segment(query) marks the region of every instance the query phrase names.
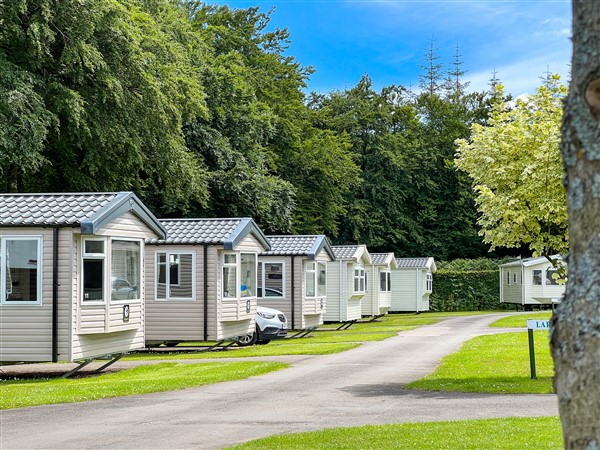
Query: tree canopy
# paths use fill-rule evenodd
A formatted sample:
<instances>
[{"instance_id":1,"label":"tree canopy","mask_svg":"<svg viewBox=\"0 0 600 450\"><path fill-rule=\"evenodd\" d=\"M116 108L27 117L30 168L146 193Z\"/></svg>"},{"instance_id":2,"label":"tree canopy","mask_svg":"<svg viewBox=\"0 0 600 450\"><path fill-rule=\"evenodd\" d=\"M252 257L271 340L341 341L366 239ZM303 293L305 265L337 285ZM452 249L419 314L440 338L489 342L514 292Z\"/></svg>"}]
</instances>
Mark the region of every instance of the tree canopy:
<instances>
[{"instance_id":1,"label":"tree canopy","mask_svg":"<svg viewBox=\"0 0 600 450\"><path fill-rule=\"evenodd\" d=\"M458 46L446 75L433 43L426 56L423 92L415 93L397 84L376 89L367 73L353 88L325 93L306 93L307 81L315 69L300 64L291 54L289 31L270 25L271 12L256 8L238 9L196 1L164 0L21 0L0 3L0 191L135 191L158 217L213 217L252 216L267 233L327 234L335 243L363 243L373 251L394 251L399 256L427 255L445 259L483 256L488 250L478 235L474 196L467 176L452 166L456 138L469 138L471 123L485 123L492 97L487 92L467 93Z\"/></svg>"},{"instance_id":2,"label":"tree canopy","mask_svg":"<svg viewBox=\"0 0 600 450\"><path fill-rule=\"evenodd\" d=\"M470 139L459 139L456 165L470 175L477 195L476 200L480 215L479 222L484 239L492 247L519 247L525 243L535 255L549 256L558 253L566 253L568 242L566 200L565 191L562 182L563 175L562 160L559 148L562 111L562 101L568 90L555 75L548 78L532 96L509 103L500 100L493 105L487 125L472 124Z\"/></svg>"}]
</instances>

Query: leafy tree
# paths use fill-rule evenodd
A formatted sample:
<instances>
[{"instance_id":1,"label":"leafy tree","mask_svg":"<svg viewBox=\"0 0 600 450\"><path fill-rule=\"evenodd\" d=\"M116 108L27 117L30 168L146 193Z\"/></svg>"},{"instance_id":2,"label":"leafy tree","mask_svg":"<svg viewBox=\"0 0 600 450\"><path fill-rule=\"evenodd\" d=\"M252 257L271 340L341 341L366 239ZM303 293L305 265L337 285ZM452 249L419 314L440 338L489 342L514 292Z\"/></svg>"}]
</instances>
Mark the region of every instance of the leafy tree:
<instances>
[{"instance_id":1,"label":"leafy tree","mask_svg":"<svg viewBox=\"0 0 600 450\"><path fill-rule=\"evenodd\" d=\"M484 239L491 247L519 247L525 243L535 255L548 255L565 252L567 247L567 223L565 193L562 184L562 167L559 149L560 133L559 127L562 115L562 99L566 93L566 87L559 83L559 76L553 76L528 99L517 99L513 108L501 100L494 105L487 126L476 124L471 125L471 138L457 140L458 152L456 162L458 167L468 173L472 180L480 216L479 221Z\"/></svg>"},{"instance_id":2,"label":"leafy tree","mask_svg":"<svg viewBox=\"0 0 600 450\"><path fill-rule=\"evenodd\" d=\"M551 345L555 368L554 386L558 397L565 449L591 449L600 447L600 404L597 400L600 396L600 173L599 113L600 109L600 56L597 51L600 46L600 33L598 27L600 20L600 3L575 0L573 4L573 48L571 81L564 111L561 148L566 176L565 181L568 210L569 242L569 275L566 288L566 294L551 322Z\"/></svg>"},{"instance_id":3,"label":"leafy tree","mask_svg":"<svg viewBox=\"0 0 600 450\"><path fill-rule=\"evenodd\" d=\"M52 125L56 118L51 112L46 109L43 97L38 92L41 82L37 77L7 61L0 54L0 150L0 175L4 180L4 189L17 192L22 177L30 173L34 173L47 163L44 153L45 140Z\"/></svg>"},{"instance_id":4,"label":"leafy tree","mask_svg":"<svg viewBox=\"0 0 600 450\"><path fill-rule=\"evenodd\" d=\"M379 93L372 89L372 80L365 75L354 88L343 92L338 91L313 99L316 113L314 123L337 134L348 136L353 157L360 170L362 182L354 182L348 198L348 212L341 221L341 231L337 242L358 242L366 244L372 251L391 250L401 253L408 252L421 238L420 217L427 208L424 197L418 193L428 182L421 171L430 161L429 156L423 153L418 143L419 124L415 109L411 103L405 90L395 86L386 87Z\"/></svg>"},{"instance_id":5,"label":"leafy tree","mask_svg":"<svg viewBox=\"0 0 600 450\"><path fill-rule=\"evenodd\" d=\"M7 73L3 74L3 87L10 95L29 91L31 100L26 107L14 101L1 120L15 119L17 124L29 120L35 132L30 136L24 136L10 145L24 150L29 157L18 163L3 160L0 172L11 174L3 189L58 191L72 190L77 191L134 190L158 212L184 208L192 198L202 203L206 199L205 179L193 155L187 151L182 132L182 123L204 113L203 94L198 75L203 59L203 45L192 33L186 17L175 1L148 0L143 2L132 0L22 0L1 3L0 60ZM3 122L0 128L9 130L16 127Z\"/></svg>"},{"instance_id":6,"label":"leafy tree","mask_svg":"<svg viewBox=\"0 0 600 450\"><path fill-rule=\"evenodd\" d=\"M210 197L208 206L197 210L202 215L252 215L267 232L325 233L336 236L339 218L346 212L345 195L356 176L356 168L347 151L346 138L314 128L302 93L312 69L300 66L292 57L284 55L289 43L289 32L284 29L267 30L271 12L263 13L256 8L240 9L197 3L188 6L196 31L211 49L210 60L204 75L209 116L197 119L186 128L187 144L201 157L210 174L209 183Z\"/></svg>"},{"instance_id":7,"label":"leafy tree","mask_svg":"<svg viewBox=\"0 0 600 450\"><path fill-rule=\"evenodd\" d=\"M301 90L306 74L293 59L282 56L289 35L286 30L266 31L270 13L262 13L256 8L231 10L228 6L208 5L198 2L187 6L196 33L210 47L209 62L203 75L209 113L207 117L200 117L186 127L186 136L189 147L200 157L209 173L209 203L196 209L195 214L215 216L253 216L267 232L285 232L291 230L293 213L295 209L295 187L278 175L280 160L279 147L287 107L297 108L296 103L303 107Z\"/></svg>"},{"instance_id":8,"label":"leafy tree","mask_svg":"<svg viewBox=\"0 0 600 450\"><path fill-rule=\"evenodd\" d=\"M421 196L427 198L426 214L420 223L423 230L423 253L434 255L439 259L470 258L484 255L487 249L482 245L476 222L476 209L470 184L467 177L454 169L453 164L455 149L454 140L469 137L471 123L484 121L487 114L486 95L481 93L472 93L461 96L443 97L425 92L419 95L416 100L416 107L419 113L421 127L419 131L422 149L431 159L431 164L421 169L428 180L428 189L420 192Z\"/></svg>"}]
</instances>

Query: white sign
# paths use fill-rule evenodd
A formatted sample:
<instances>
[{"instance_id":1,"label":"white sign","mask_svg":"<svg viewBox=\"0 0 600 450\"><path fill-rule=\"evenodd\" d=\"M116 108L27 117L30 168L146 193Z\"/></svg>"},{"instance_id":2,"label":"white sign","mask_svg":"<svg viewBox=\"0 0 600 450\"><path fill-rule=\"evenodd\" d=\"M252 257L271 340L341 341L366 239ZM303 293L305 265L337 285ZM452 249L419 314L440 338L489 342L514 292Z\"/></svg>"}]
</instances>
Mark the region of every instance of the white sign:
<instances>
[{"instance_id":1,"label":"white sign","mask_svg":"<svg viewBox=\"0 0 600 450\"><path fill-rule=\"evenodd\" d=\"M527 328L533 330L549 330L550 328L550 321L548 320L534 320L530 319L528 320L527 321Z\"/></svg>"}]
</instances>

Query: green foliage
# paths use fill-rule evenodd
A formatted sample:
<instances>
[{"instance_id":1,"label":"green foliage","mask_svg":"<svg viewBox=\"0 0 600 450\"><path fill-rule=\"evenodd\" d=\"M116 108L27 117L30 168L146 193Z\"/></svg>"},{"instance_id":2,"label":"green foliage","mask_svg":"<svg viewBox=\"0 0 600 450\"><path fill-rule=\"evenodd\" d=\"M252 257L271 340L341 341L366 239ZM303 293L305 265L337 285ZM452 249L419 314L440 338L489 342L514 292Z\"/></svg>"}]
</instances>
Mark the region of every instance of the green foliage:
<instances>
[{"instance_id":1,"label":"green foliage","mask_svg":"<svg viewBox=\"0 0 600 450\"><path fill-rule=\"evenodd\" d=\"M451 262L441 262L437 264L438 269L434 275L433 291L430 297L430 310L435 311L489 310L508 309L510 305L499 303L499 265L505 260L494 260L486 258L479 258L471 260L458 259Z\"/></svg>"},{"instance_id":2,"label":"green foliage","mask_svg":"<svg viewBox=\"0 0 600 450\"><path fill-rule=\"evenodd\" d=\"M459 351L444 358L435 372L418 381L405 385L409 389L452 391L488 393L520 393L549 394L553 392L552 382L554 367L550 352L548 331L537 331L534 335L537 379L532 380L530 376L528 334L524 332L497 334L477 337L465 343Z\"/></svg>"},{"instance_id":3,"label":"green foliage","mask_svg":"<svg viewBox=\"0 0 600 450\"><path fill-rule=\"evenodd\" d=\"M485 123L491 98L485 93L466 94L458 49L445 81L432 47L426 77L430 91L416 95L400 86L387 86L376 92L367 74L352 89L305 96L306 81L313 71L290 56L290 32L270 26L272 11L262 12L256 7L238 9L196 1L162 0L19 0L0 4L0 191L105 191L134 190L158 216L252 216L266 233L327 234L337 243L365 243L371 251L393 251L399 256L429 255L441 259L479 256L486 253L476 226L476 211L468 177L453 168L454 140L469 137L471 123Z\"/></svg>"},{"instance_id":4,"label":"green foliage","mask_svg":"<svg viewBox=\"0 0 600 450\"><path fill-rule=\"evenodd\" d=\"M509 418L459 421L411 423L384 425L372 425L348 428L334 428L302 433L277 435L252 441L229 448L238 449L254 449L263 450L284 448L297 450L330 449L428 449L432 450L453 449L479 449L518 450L530 448L541 449L563 449L561 422L558 417L536 417L534 418Z\"/></svg>"},{"instance_id":5,"label":"green foliage","mask_svg":"<svg viewBox=\"0 0 600 450\"><path fill-rule=\"evenodd\" d=\"M472 179L480 217L478 222L485 242L493 248L499 247L518 248L525 243L535 255L549 255L566 252L568 247L566 200L564 188L562 184L563 170L559 148L563 98L568 89L560 83L560 78L556 75L551 77L528 99L517 99L513 107L503 101L498 101L493 107L488 125L472 124L470 138L457 140L458 151L456 161L457 167L469 174Z\"/></svg>"},{"instance_id":6,"label":"green foliage","mask_svg":"<svg viewBox=\"0 0 600 450\"><path fill-rule=\"evenodd\" d=\"M13 119L18 124L28 120L26 116L34 114L30 119L34 133L21 135L14 142L14 134L9 147L25 149L30 156L19 163L3 160L0 172L11 174L11 179L5 179L4 190L69 191L135 190L156 212L186 207L192 199L203 203L206 199L205 178L194 156L187 151L182 132L182 123L196 116L205 114L203 91L198 75L203 59L203 45L193 34L185 15L175 1L64 0L21 1L2 3L0 37L0 59L3 68L10 71L2 76L4 87L9 79L9 97L29 90L31 101L26 108L13 103L11 115L3 115L0 120Z\"/></svg>"}]
</instances>

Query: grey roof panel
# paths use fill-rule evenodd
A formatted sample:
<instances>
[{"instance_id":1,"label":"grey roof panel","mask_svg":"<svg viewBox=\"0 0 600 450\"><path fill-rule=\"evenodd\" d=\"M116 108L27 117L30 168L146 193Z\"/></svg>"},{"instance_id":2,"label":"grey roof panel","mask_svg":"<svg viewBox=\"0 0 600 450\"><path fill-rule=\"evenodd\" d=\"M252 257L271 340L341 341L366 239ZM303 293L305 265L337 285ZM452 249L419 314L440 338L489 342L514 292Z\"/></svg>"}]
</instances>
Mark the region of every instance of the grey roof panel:
<instances>
[{"instance_id":1,"label":"grey roof panel","mask_svg":"<svg viewBox=\"0 0 600 450\"><path fill-rule=\"evenodd\" d=\"M80 225L82 221L88 219L97 212L116 198L118 193L57 193L55 194L0 194L0 226L28 226L51 225Z\"/></svg>"},{"instance_id":2,"label":"grey roof panel","mask_svg":"<svg viewBox=\"0 0 600 450\"><path fill-rule=\"evenodd\" d=\"M423 258L396 258L396 263L397 261L398 268L426 268L429 258L425 257Z\"/></svg>"},{"instance_id":3,"label":"grey roof panel","mask_svg":"<svg viewBox=\"0 0 600 450\"><path fill-rule=\"evenodd\" d=\"M372 264L386 264L389 257L390 257L391 254L393 259L393 253L371 253L370 255L372 260Z\"/></svg>"},{"instance_id":4,"label":"grey roof panel","mask_svg":"<svg viewBox=\"0 0 600 450\"><path fill-rule=\"evenodd\" d=\"M132 211L160 237L165 237L165 230L157 219L137 197L131 192L119 192L117 193L63 193L33 194L0 194L0 226L80 226L82 234L94 234L104 226L123 214Z\"/></svg>"},{"instance_id":5,"label":"grey roof panel","mask_svg":"<svg viewBox=\"0 0 600 450\"><path fill-rule=\"evenodd\" d=\"M278 236L266 236L271 245L271 250L260 254L263 256L288 256L301 255L306 256L310 259L315 259L317 254L324 248L333 261L335 257L327 239L324 235L280 235Z\"/></svg>"},{"instance_id":6,"label":"grey roof panel","mask_svg":"<svg viewBox=\"0 0 600 450\"><path fill-rule=\"evenodd\" d=\"M355 245L341 245L339 246L333 246L332 249L334 253L336 259L355 259L358 252L361 246Z\"/></svg>"},{"instance_id":7,"label":"grey roof panel","mask_svg":"<svg viewBox=\"0 0 600 450\"><path fill-rule=\"evenodd\" d=\"M156 239L146 240L150 244L200 244L221 245L230 250L236 247L243 238L248 234L253 234L266 249L270 248L269 242L253 220L249 218L195 218L191 219L161 219L160 221L167 231L167 239Z\"/></svg>"}]
</instances>

